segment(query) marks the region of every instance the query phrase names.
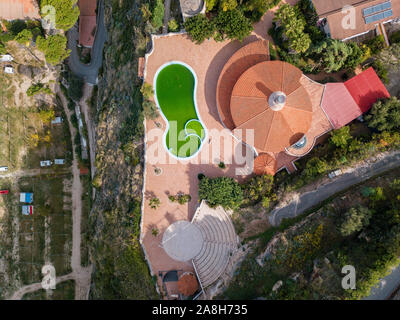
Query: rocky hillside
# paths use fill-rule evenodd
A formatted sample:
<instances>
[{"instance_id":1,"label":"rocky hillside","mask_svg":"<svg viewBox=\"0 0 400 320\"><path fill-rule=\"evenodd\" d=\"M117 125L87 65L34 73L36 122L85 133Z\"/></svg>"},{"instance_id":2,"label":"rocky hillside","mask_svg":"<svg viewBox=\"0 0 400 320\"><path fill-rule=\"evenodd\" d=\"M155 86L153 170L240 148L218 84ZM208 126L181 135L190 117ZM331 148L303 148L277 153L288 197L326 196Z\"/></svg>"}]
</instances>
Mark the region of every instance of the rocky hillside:
<instances>
[{"instance_id":1,"label":"rocky hillside","mask_svg":"<svg viewBox=\"0 0 400 320\"><path fill-rule=\"evenodd\" d=\"M94 267L90 299L156 299L158 296L139 242L142 189L143 179L143 129L142 97L140 90L141 83L137 77L138 56L143 55L147 41L143 31L145 27L140 9L141 1L121 0L105 0L105 17L108 36L104 51L104 62L99 81L96 117L96 133L97 139L96 162L97 171L93 184L96 189L96 198L90 217L91 230L88 241L91 245L91 261Z\"/></svg>"}]
</instances>

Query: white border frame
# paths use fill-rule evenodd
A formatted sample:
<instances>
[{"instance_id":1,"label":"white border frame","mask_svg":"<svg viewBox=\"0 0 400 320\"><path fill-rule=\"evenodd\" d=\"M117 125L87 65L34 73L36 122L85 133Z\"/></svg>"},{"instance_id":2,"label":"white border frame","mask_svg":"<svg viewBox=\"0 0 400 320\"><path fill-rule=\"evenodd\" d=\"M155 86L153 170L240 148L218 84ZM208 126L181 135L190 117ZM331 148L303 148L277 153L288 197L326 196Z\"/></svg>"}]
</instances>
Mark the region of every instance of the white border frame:
<instances>
[{"instance_id":1,"label":"white border frame","mask_svg":"<svg viewBox=\"0 0 400 320\"><path fill-rule=\"evenodd\" d=\"M198 81L197 76L194 70L187 64L183 62L179 61L171 61L166 63L165 63L158 68L153 79L154 99L158 108L163 119L166 123L166 128L163 135L163 145L169 155L178 160L189 160L194 158L198 155L202 148L203 142L207 139L208 135L207 129L205 125L203 120L201 119L197 104L197 98L196 100L197 90L197 85ZM197 120L203 125L205 135L203 140L199 137L198 137L201 143L197 151L192 155L188 157L180 157L171 153L167 146L166 141L166 137L169 130L169 122L162 111L162 110L158 101L157 94L157 84L156 86L158 76L161 71L166 67L174 64L178 64L183 66L187 68L192 74L195 80L193 94L193 98L195 110L198 119L190 119L186 122L193 120Z\"/></svg>"}]
</instances>

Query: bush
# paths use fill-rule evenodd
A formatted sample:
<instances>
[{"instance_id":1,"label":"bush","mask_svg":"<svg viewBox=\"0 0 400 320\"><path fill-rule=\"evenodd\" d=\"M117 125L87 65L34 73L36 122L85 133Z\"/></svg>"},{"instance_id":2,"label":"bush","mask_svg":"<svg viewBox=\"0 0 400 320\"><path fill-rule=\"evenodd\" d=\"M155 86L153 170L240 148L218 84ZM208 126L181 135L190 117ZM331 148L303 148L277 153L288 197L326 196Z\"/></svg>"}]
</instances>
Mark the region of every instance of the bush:
<instances>
[{"instance_id":1,"label":"bush","mask_svg":"<svg viewBox=\"0 0 400 320\"><path fill-rule=\"evenodd\" d=\"M226 168L226 164L225 166L224 162L220 162L218 165L219 168L224 169Z\"/></svg>"},{"instance_id":2,"label":"bush","mask_svg":"<svg viewBox=\"0 0 400 320\"><path fill-rule=\"evenodd\" d=\"M356 208L352 208L347 212L346 212L344 216L344 220L339 228L340 232L343 236L348 236L356 232L361 230L369 224L369 221L372 215L372 211L365 207L359 206Z\"/></svg>"},{"instance_id":3,"label":"bush","mask_svg":"<svg viewBox=\"0 0 400 320\"><path fill-rule=\"evenodd\" d=\"M45 9L46 6L50 6L54 7L55 11L56 17L55 16L56 27L65 31L69 30L70 28L74 26L80 14L79 8L76 4L77 0L41 0L40 3L43 14L48 15L52 14L51 10L47 11Z\"/></svg>"},{"instance_id":4,"label":"bush","mask_svg":"<svg viewBox=\"0 0 400 320\"><path fill-rule=\"evenodd\" d=\"M146 118L153 120L157 118L159 116L158 109L154 102L153 102L149 100L144 100L142 106L143 104L143 111Z\"/></svg>"},{"instance_id":5,"label":"bush","mask_svg":"<svg viewBox=\"0 0 400 320\"><path fill-rule=\"evenodd\" d=\"M395 32L390 35L390 41L391 45L393 43L399 43L400 41L400 30L399 30Z\"/></svg>"},{"instance_id":6,"label":"bush","mask_svg":"<svg viewBox=\"0 0 400 320\"><path fill-rule=\"evenodd\" d=\"M46 85L39 83L38 84L34 84L29 87L27 91L27 96L31 97L32 96L42 93L49 94L53 94L53 93L50 88Z\"/></svg>"},{"instance_id":7,"label":"bush","mask_svg":"<svg viewBox=\"0 0 400 320\"><path fill-rule=\"evenodd\" d=\"M395 97L390 97L392 98L380 100L374 104L368 113L365 117L366 122L369 127L381 131L396 131L400 129L400 101Z\"/></svg>"},{"instance_id":8,"label":"bush","mask_svg":"<svg viewBox=\"0 0 400 320\"><path fill-rule=\"evenodd\" d=\"M250 34L253 28L250 20L246 18L240 10L235 9L230 11L220 11L215 19L215 27L220 36L221 39L227 38L233 40L237 40L241 41Z\"/></svg>"},{"instance_id":9,"label":"bush","mask_svg":"<svg viewBox=\"0 0 400 320\"><path fill-rule=\"evenodd\" d=\"M67 44L67 38L62 35L59 34L55 35L51 35L46 39L38 35L37 41L37 45L38 49L44 53L46 58L47 62L52 65L56 65L60 63L69 56L70 50L66 50Z\"/></svg>"},{"instance_id":10,"label":"bush","mask_svg":"<svg viewBox=\"0 0 400 320\"><path fill-rule=\"evenodd\" d=\"M29 46L30 43L33 37L33 35L31 31L27 29L25 29L19 33L18 34L15 38L15 42L16 40L19 44Z\"/></svg>"},{"instance_id":11,"label":"bush","mask_svg":"<svg viewBox=\"0 0 400 320\"><path fill-rule=\"evenodd\" d=\"M168 27L169 31L174 32L178 30L179 29L179 25L175 19L171 19L168 23Z\"/></svg>"},{"instance_id":12,"label":"bush","mask_svg":"<svg viewBox=\"0 0 400 320\"><path fill-rule=\"evenodd\" d=\"M212 179L207 177L200 180L199 187L199 199L205 199L211 207L214 207L220 205L226 209L235 209L239 207L243 200L243 194L242 190L240 186L234 179L226 177L221 177Z\"/></svg>"},{"instance_id":13,"label":"bush","mask_svg":"<svg viewBox=\"0 0 400 320\"><path fill-rule=\"evenodd\" d=\"M198 44L202 43L205 39L209 39L214 35L215 31L215 27L213 21L210 21L206 16L202 14L197 14L199 15L187 18L184 24L185 29L193 41Z\"/></svg>"},{"instance_id":14,"label":"bush","mask_svg":"<svg viewBox=\"0 0 400 320\"><path fill-rule=\"evenodd\" d=\"M151 99L153 97L154 93L154 91L152 85L148 83L143 83L143 84L140 90L145 100L146 99Z\"/></svg>"},{"instance_id":15,"label":"bush","mask_svg":"<svg viewBox=\"0 0 400 320\"><path fill-rule=\"evenodd\" d=\"M154 197L150 199L149 204L150 208L155 209L156 209L160 206L161 202L157 197Z\"/></svg>"},{"instance_id":16,"label":"bush","mask_svg":"<svg viewBox=\"0 0 400 320\"><path fill-rule=\"evenodd\" d=\"M163 26L164 12L164 5L163 0L156 0L152 13L152 17L151 22L154 28L157 29L161 28Z\"/></svg>"},{"instance_id":17,"label":"bush","mask_svg":"<svg viewBox=\"0 0 400 320\"><path fill-rule=\"evenodd\" d=\"M371 49L371 53L374 55L377 54L382 51L385 47L385 41L383 35L379 35L370 40L365 41L364 43Z\"/></svg>"}]
</instances>

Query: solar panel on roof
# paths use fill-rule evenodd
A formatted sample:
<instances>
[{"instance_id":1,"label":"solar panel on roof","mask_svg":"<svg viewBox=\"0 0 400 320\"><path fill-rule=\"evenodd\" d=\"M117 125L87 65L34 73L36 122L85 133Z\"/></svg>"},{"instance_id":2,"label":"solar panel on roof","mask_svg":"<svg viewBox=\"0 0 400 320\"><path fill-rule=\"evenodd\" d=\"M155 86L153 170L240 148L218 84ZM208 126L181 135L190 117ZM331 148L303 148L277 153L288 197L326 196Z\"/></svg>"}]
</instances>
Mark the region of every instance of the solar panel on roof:
<instances>
[{"instance_id":1,"label":"solar panel on roof","mask_svg":"<svg viewBox=\"0 0 400 320\"><path fill-rule=\"evenodd\" d=\"M363 9L363 14L366 19L367 19L367 16L369 16L375 13L377 13L392 8L391 3L391 1L389 1L376 5Z\"/></svg>"},{"instance_id":2,"label":"solar panel on roof","mask_svg":"<svg viewBox=\"0 0 400 320\"><path fill-rule=\"evenodd\" d=\"M393 11L392 10L389 10L376 14L366 17L365 18L365 23L367 24L375 22L381 20L385 18L387 18L393 15Z\"/></svg>"}]
</instances>

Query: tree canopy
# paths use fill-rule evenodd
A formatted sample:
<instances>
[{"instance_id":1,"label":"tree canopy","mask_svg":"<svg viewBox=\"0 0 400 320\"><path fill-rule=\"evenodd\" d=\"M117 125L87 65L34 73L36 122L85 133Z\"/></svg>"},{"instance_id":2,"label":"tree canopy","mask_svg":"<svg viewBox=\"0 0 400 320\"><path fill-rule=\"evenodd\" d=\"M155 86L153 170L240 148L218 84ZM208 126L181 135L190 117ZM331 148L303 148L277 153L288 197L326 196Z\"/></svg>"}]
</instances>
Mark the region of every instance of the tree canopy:
<instances>
[{"instance_id":1,"label":"tree canopy","mask_svg":"<svg viewBox=\"0 0 400 320\"><path fill-rule=\"evenodd\" d=\"M50 6L54 7L55 11L55 17L56 27L65 31L69 30L75 24L79 17L80 13L79 8L77 5L77 0L42 0L40 2L43 18L47 15L51 15L53 13L52 10L45 10Z\"/></svg>"},{"instance_id":2,"label":"tree canopy","mask_svg":"<svg viewBox=\"0 0 400 320\"><path fill-rule=\"evenodd\" d=\"M374 104L368 113L365 117L368 127L376 129L380 131L389 131L396 130L400 129L400 101L396 97L392 97L388 99L380 100Z\"/></svg>"},{"instance_id":3,"label":"tree canopy","mask_svg":"<svg viewBox=\"0 0 400 320\"><path fill-rule=\"evenodd\" d=\"M70 50L66 50L67 42L67 38L59 34L58 34L56 35L52 35L47 38L44 38L40 36L37 39L37 46L40 51L44 52L47 62L52 65L56 65L61 62L69 56Z\"/></svg>"},{"instance_id":4,"label":"tree canopy","mask_svg":"<svg viewBox=\"0 0 400 320\"><path fill-rule=\"evenodd\" d=\"M251 33L252 29L252 24L250 20L246 18L240 10L234 9L235 10L224 11L220 11L217 16L215 20L215 26L217 31L221 36L222 39L225 36L230 39L234 40L236 39L241 41Z\"/></svg>"},{"instance_id":5,"label":"tree canopy","mask_svg":"<svg viewBox=\"0 0 400 320\"><path fill-rule=\"evenodd\" d=\"M215 31L213 22L209 20L206 16L202 14L197 15L189 18L185 21L184 25L185 29L188 33L192 40L198 44L202 43L206 39L208 39L214 35Z\"/></svg>"},{"instance_id":6,"label":"tree canopy","mask_svg":"<svg viewBox=\"0 0 400 320\"><path fill-rule=\"evenodd\" d=\"M367 208L362 206L357 206L359 207L352 208L347 211L344 216L343 222L340 226L340 233L344 236L348 236L355 232L359 231L365 227L368 226L370 219L372 215L372 211Z\"/></svg>"},{"instance_id":7,"label":"tree canopy","mask_svg":"<svg viewBox=\"0 0 400 320\"><path fill-rule=\"evenodd\" d=\"M227 209L234 209L238 207L242 203L243 199L243 193L240 184L233 179L228 177L221 177L212 179L207 177L205 177L200 180L199 185L199 195L200 199L205 199L208 203L212 207L220 205Z\"/></svg>"}]
</instances>

